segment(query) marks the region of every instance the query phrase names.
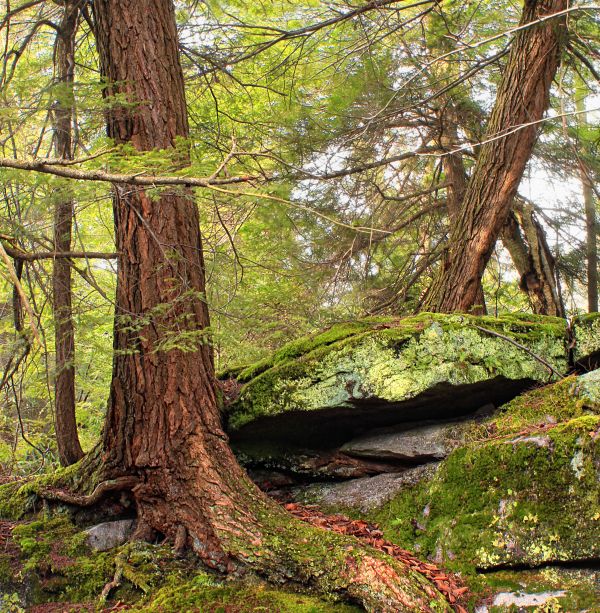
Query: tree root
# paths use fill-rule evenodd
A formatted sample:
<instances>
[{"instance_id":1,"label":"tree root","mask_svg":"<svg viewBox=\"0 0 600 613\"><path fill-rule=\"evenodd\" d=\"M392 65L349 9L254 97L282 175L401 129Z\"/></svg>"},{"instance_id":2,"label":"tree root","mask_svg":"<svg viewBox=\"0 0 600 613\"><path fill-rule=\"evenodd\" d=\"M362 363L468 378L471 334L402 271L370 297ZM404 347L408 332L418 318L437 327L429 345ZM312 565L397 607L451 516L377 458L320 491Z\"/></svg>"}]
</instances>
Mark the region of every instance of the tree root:
<instances>
[{"instance_id":1,"label":"tree root","mask_svg":"<svg viewBox=\"0 0 600 613\"><path fill-rule=\"evenodd\" d=\"M458 601L464 598L464 594L468 591L467 587L461 584L460 580L450 573L445 572L434 564L426 563L393 543L384 539L382 531L375 525L362 520L352 520L342 515L326 515L315 508L289 503L283 507L294 516L312 525L343 534L352 535L369 545L387 554L421 574L436 586L437 590L442 593L457 613L467 613L465 609Z\"/></svg>"},{"instance_id":2,"label":"tree root","mask_svg":"<svg viewBox=\"0 0 600 613\"><path fill-rule=\"evenodd\" d=\"M98 484L92 493L88 495L82 495L66 492L62 490L50 489L42 490L38 495L45 500L60 502L81 507L89 507L98 504L108 493L116 491L131 489L140 482L137 477L129 476L125 476L114 479L104 481Z\"/></svg>"},{"instance_id":3,"label":"tree root","mask_svg":"<svg viewBox=\"0 0 600 613\"><path fill-rule=\"evenodd\" d=\"M113 579L105 585L101 593L99 600L100 604L104 604L107 601L111 591L117 588L121 585L123 576L123 566L118 563L118 557L117 559L117 565Z\"/></svg>"}]
</instances>

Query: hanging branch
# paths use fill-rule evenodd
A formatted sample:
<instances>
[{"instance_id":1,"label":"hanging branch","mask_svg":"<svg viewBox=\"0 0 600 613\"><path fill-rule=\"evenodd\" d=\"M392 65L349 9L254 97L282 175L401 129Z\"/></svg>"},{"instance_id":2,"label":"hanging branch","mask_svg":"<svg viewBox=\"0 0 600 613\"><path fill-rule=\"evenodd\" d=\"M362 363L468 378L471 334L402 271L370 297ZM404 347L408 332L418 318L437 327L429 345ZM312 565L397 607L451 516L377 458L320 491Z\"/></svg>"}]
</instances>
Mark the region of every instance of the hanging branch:
<instances>
[{"instance_id":1,"label":"hanging branch","mask_svg":"<svg viewBox=\"0 0 600 613\"><path fill-rule=\"evenodd\" d=\"M42 345L41 338L35 322L35 315L27 296L21 284L11 259L1 242L0 243L0 257L4 262L8 270L9 276L21 299L24 307L28 315L31 330L34 337L37 342Z\"/></svg>"}]
</instances>

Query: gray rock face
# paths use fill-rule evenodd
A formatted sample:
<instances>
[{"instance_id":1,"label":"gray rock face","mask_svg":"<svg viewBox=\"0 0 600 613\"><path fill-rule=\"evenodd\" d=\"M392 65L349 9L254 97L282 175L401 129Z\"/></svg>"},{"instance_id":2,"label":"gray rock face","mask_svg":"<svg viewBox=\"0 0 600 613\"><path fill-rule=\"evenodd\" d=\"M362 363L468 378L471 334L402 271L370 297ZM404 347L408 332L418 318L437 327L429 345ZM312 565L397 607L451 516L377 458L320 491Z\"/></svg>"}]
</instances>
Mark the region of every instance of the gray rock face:
<instances>
[{"instance_id":1,"label":"gray rock face","mask_svg":"<svg viewBox=\"0 0 600 613\"><path fill-rule=\"evenodd\" d=\"M401 460L413 462L425 462L445 458L451 450L462 442L465 430L465 425L454 423L424 425L408 430L395 431L391 430L375 431L364 436L355 438L342 446L341 451L351 456Z\"/></svg>"},{"instance_id":2,"label":"gray rock face","mask_svg":"<svg viewBox=\"0 0 600 613\"><path fill-rule=\"evenodd\" d=\"M520 592L516 593L510 592L503 592L496 595L491 605L493 607L500 607L504 610L513 610L510 608L515 607L520 611L525 607L540 607L549 601L560 598L567 593L563 589L556 591L550 591L535 593L526 593ZM485 605L476 608L475 613L489 613L489 607Z\"/></svg>"},{"instance_id":3,"label":"gray rock face","mask_svg":"<svg viewBox=\"0 0 600 613\"><path fill-rule=\"evenodd\" d=\"M135 523L133 519L126 519L109 522L101 523L86 530L87 535L87 543L93 550L100 551L106 551L123 544L128 540L132 533Z\"/></svg>"},{"instance_id":4,"label":"gray rock face","mask_svg":"<svg viewBox=\"0 0 600 613\"><path fill-rule=\"evenodd\" d=\"M331 483L315 484L298 488L292 491L295 500L304 503L313 503L322 508L341 509L349 509L366 512L376 509L382 506L406 488L416 484L422 479L433 477L440 463L435 462L413 468L400 473L389 473L337 483Z\"/></svg>"}]
</instances>

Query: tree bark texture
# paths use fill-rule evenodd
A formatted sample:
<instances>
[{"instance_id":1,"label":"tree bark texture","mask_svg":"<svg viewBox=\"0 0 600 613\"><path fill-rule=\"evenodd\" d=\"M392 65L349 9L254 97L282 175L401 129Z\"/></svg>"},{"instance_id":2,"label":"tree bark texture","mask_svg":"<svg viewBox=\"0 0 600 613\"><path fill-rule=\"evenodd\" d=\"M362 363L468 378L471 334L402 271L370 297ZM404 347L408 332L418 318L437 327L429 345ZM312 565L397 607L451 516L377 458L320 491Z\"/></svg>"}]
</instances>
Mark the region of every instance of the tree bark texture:
<instances>
[{"instance_id":1,"label":"tree bark texture","mask_svg":"<svg viewBox=\"0 0 600 613\"><path fill-rule=\"evenodd\" d=\"M292 579L352 596L370 609L382 611L430 610L429 603L441 595L402 565L371 549L297 522L256 488L236 461L220 424L211 348L202 336L210 321L204 297L204 269L197 207L190 190L168 188L153 196L136 186L117 186L113 197L118 258L117 304L112 385L103 439L102 465L106 479L134 476L138 482L132 491L137 511L136 538L164 535L180 549L190 547L207 566L226 572L249 565L267 578ZM111 104L108 116L108 133L118 143L130 143L140 151L159 149L173 152L177 141L189 136L182 70L179 62L175 16L171 0L95 0L96 37L108 98L118 95L126 104ZM179 146L181 165L186 163L185 149ZM353 543L353 554L345 551ZM176 346L168 345L176 337Z\"/></svg>"},{"instance_id":2,"label":"tree bark texture","mask_svg":"<svg viewBox=\"0 0 600 613\"><path fill-rule=\"evenodd\" d=\"M78 436L75 408L75 362L74 327L72 313L72 276L70 262L66 259L54 259L52 276L55 337L55 430L59 459L63 466L73 464L84 456ZM55 54L57 98L53 108L54 140L54 149L57 159L73 160L72 128L74 99L73 92L75 61L75 40L79 18L79 0L64 2L64 12L56 37ZM54 213L54 250L61 251L71 251L74 204L71 191L67 187L59 196Z\"/></svg>"},{"instance_id":3,"label":"tree bark texture","mask_svg":"<svg viewBox=\"0 0 600 613\"><path fill-rule=\"evenodd\" d=\"M565 316L564 306L557 286L556 279L555 261L547 242L544 230L536 217L532 206L528 203L515 199L512 209L501 232L501 238L504 246L508 251L515 267L520 276L520 287L527 295L534 313L561 317Z\"/></svg>"},{"instance_id":4,"label":"tree bark texture","mask_svg":"<svg viewBox=\"0 0 600 613\"><path fill-rule=\"evenodd\" d=\"M468 177L462 153L457 151L459 146L458 127L461 123L457 112L452 102L448 102L443 108L440 118L440 146L445 155L442 159L443 170L446 178L450 184L447 190L447 207L450 224L450 237L454 233L467 189ZM480 315L487 313L482 280L480 276L475 300L470 310L473 314Z\"/></svg>"},{"instance_id":5,"label":"tree bark texture","mask_svg":"<svg viewBox=\"0 0 600 613\"><path fill-rule=\"evenodd\" d=\"M477 161L467 186L462 204L444 260L424 302L425 309L440 312L468 312L476 302L480 281L501 229L507 218L526 165L531 155L538 130L538 125L526 125L540 120L548 107L550 87L558 66L565 32L565 20L561 16L520 30L515 36L487 128L484 143L480 147ZM568 0L525 0L521 23L529 23L567 8Z\"/></svg>"}]
</instances>

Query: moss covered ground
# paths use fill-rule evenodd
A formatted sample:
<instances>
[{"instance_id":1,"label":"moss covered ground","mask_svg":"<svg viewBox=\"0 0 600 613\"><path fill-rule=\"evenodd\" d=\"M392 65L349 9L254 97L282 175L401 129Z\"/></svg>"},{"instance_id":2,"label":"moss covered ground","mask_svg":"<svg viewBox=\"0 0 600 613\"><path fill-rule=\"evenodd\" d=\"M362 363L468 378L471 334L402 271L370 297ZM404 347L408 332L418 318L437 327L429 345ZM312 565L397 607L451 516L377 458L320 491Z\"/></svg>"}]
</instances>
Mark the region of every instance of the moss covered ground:
<instances>
[{"instance_id":1,"label":"moss covered ground","mask_svg":"<svg viewBox=\"0 0 600 613\"><path fill-rule=\"evenodd\" d=\"M219 576L200 570L192 557L182 559L175 556L170 546L159 546L133 542L108 552L93 552L86 546L84 533L63 513L50 517L38 516L35 520L12 524L12 542L18 554L19 562L15 566L15 559L7 554L0 555L0 610L22 611L26 607L46 603L64 603L65 607L84 604L91 610L103 610L118 602L130 604L135 612L202 611L237 613L268 611L325 613L334 612L347 613L360 610L350 605L267 585L257 580L225 581ZM121 577L118 585L103 599L101 595L106 585L114 579L117 569Z\"/></svg>"}]
</instances>

